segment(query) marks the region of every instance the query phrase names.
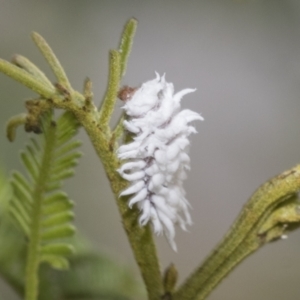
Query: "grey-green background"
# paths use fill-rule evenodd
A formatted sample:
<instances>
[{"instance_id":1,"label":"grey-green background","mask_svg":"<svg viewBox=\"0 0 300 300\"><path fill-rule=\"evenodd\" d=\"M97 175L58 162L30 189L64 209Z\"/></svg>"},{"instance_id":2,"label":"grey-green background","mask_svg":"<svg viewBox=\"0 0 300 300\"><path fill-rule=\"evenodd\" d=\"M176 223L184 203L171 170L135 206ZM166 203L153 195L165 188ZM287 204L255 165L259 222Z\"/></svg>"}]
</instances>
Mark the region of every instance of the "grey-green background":
<instances>
[{"instance_id":1,"label":"grey-green background","mask_svg":"<svg viewBox=\"0 0 300 300\"><path fill-rule=\"evenodd\" d=\"M178 254L173 252L162 237L156 238L163 268L173 261L178 266L181 280L201 261L222 237L251 193L265 180L300 162L300 0L224 0L178 1L174 0L148 1L111 0L103 1L34 1L0 0L0 57L8 59L16 52L25 55L49 72L48 68L30 39L29 34L34 30L43 35L53 47L64 66L74 87L80 90L85 77L89 76L94 84L95 102L99 102L105 90L108 65L108 50L117 46L124 23L132 16L139 20L138 30L124 83L134 87L154 77L154 71L167 74L167 79L175 84L176 91L186 87L197 88L197 92L185 97L182 105L201 113L206 121L196 124L199 133L193 136L191 149L192 169L185 185L188 198L193 206L192 215L194 223L188 234L177 231ZM80 163L76 177L67 184L67 190L76 203L77 223L81 231L90 238L97 249L109 253L121 262L125 262L135 268L132 254L122 228L115 204L102 168L85 134L81 132L84 156ZM276 300L294 300L300 297L299 281L300 275L300 232L296 232L287 239L267 246L245 261L209 296L211 300L253 299ZM4 124L9 117L24 110L23 100L35 96L30 91L0 74L0 119L2 131L0 139L0 162L7 170L20 167L18 152L26 140L24 132L19 129L17 140L11 145L4 136ZM2 282L0 286L1 299L18 299Z\"/></svg>"}]
</instances>

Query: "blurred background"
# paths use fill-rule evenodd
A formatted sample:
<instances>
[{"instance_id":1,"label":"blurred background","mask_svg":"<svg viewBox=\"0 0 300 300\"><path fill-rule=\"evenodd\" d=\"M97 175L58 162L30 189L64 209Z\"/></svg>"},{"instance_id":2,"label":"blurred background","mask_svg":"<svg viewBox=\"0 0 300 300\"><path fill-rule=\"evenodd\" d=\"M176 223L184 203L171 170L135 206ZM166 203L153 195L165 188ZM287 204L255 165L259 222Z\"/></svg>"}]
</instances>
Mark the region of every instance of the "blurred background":
<instances>
[{"instance_id":1,"label":"blurred background","mask_svg":"<svg viewBox=\"0 0 300 300\"><path fill-rule=\"evenodd\" d=\"M92 79L94 86L95 102L99 103L104 93L107 81L109 49L117 47L124 23L131 17L138 18L139 24L124 83L134 87L154 77L154 71L161 73L166 72L167 80L173 82L176 90L196 87L198 91L183 98L183 106L201 113L206 121L195 124L199 133L193 136L191 149L192 169L185 185L188 198L193 208L192 213L194 223L189 233L177 232L178 253L174 253L162 237L156 238L163 269L171 262L177 265L181 282L220 240L236 217L245 202L258 186L271 177L300 163L300 2L296 0L212 0L190 1L169 0L161 1L97 0L75 1L34 1L0 0L0 57L8 59L17 52L31 59L49 75L49 70L29 36L31 31L36 31L43 35L55 51L75 88L81 91L83 81L87 75ZM81 232L92 241L95 248L128 265L138 273L129 245L126 239L114 201L101 165L84 132L81 132L84 156L81 160L75 177L68 182L66 189L76 204L77 224ZM300 271L300 230L285 240L268 245L243 262L210 296L210 300L230 300L235 299L294 300L300 297L299 283ZM0 138L0 163L7 171L21 167L18 154L27 137L23 130L18 131L17 140L11 144L5 138L4 127L8 118L24 110L24 100L34 97L33 93L0 73L0 119L2 131ZM0 280L0 299L17 300L17 296Z\"/></svg>"}]
</instances>

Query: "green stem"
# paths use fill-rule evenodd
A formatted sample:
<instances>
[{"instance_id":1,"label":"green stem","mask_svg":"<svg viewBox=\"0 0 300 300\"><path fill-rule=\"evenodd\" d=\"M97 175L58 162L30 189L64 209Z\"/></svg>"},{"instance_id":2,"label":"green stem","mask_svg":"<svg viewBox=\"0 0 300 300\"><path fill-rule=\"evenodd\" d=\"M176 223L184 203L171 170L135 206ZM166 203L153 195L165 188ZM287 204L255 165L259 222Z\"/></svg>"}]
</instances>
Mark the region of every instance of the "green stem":
<instances>
[{"instance_id":1,"label":"green stem","mask_svg":"<svg viewBox=\"0 0 300 300\"><path fill-rule=\"evenodd\" d=\"M31 220L29 240L27 257L25 291L25 300L38 300L38 272L40 260L41 221L41 211L43 195L48 180L49 174L51 167L51 159L53 152L55 144L55 124L52 122L46 137L47 141L46 142L43 156L41 160L40 172L35 185L35 189L33 193L33 197L32 216Z\"/></svg>"},{"instance_id":2,"label":"green stem","mask_svg":"<svg viewBox=\"0 0 300 300\"><path fill-rule=\"evenodd\" d=\"M225 248L227 243L231 243L227 240L222 244L218 248L214 253L213 257L209 258L219 262L218 266L216 263L216 269L210 274L204 274L210 278L197 283L202 285L198 292L198 296L192 299L202 300L206 298L215 287L221 282L223 278L227 276L230 272L233 269L243 260L263 245L259 240L259 236L256 234L256 230L253 230L233 251L228 258L224 258L220 259L219 254L216 252L220 249ZM180 298L174 297L174 299L182 299ZM202 271L205 269L203 267ZM201 272L199 269L199 273Z\"/></svg>"},{"instance_id":3,"label":"green stem","mask_svg":"<svg viewBox=\"0 0 300 300\"><path fill-rule=\"evenodd\" d=\"M118 145L118 139L120 139L124 131L123 120L124 122L124 115L122 114L119 119L115 127L112 131L111 137L110 140L110 146L111 150L113 150L117 149Z\"/></svg>"},{"instance_id":4,"label":"green stem","mask_svg":"<svg viewBox=\"0 0 300 300\"><path fill-rule=\"evenodd\" d=\"M82 95L72 89L64 71L50 47L42 37L35 33L33 33L32 37L53 70L60 84L56 86L57 92L53 87L50 91L45 85L40 83L36 78L27 72L11 64L0 60L0 71L17 80L42 95L51 106L56 108L65 109L74 113L80 123L85 129L99 157L103 163L113 191L122 219L124 228L126 232L147 289L149 300L160 300L163 293L163 286L159 263L151 230L149 226L139 227L138 220L139 212L137 208L131 210L128 208L127 199L119 198L121 191L125 189L128 183L120 177L116 170L120 167L120 163L115 153L110 140L111 134L108 124L113 110L118 91L121 74L124 74L128 57L136 27L136 20L132 19L125 28L124 34L124 39L121 43L120 49L122 55L120 63L120 53L114 49L111 53L109 85L105 99L107 99L103 105L100 114L101 123L99 123L99 113L94 109L87 109L85 104L90 103L90 97L87 99ZM34 219L31 227L34 233L30 243L28 254L28 259L26 289L26 300L35 300L37 296L37 277L38 265L37 254L38 256L39 224L38 213L41 208L39 205L34 208ZM35 193L35 197L41 197L41 189L44 184L45 175L39 180L40 186ZM47 161L43 159L43 172L47 172ZM115 133L119 134L123 131L121 125Z\"/></svg>"},{"instance_id":5,"label":"green stem","mask_svg":"<svg viewBox=\"0 0 300 300\"><path fill-rule=\"evenodd\" d=\"M110 146L108 141L103 138L99 128L95 126L91 126L91 121L88 117L81 121L92 141L92 142L97 153L104 165L105 170L110 182L120 213L122 217L123 225L130 243L137 263L139 267L148 292L149 300L160 300L163 292L162 278L155 245L150 227L148 226L141 227L138 223L139 210L135 209L129 209L126 198L119 198L120 193L124 190L128 183L122 179L116 171L120 165L119 161Z\"/></svg>"},{"instance_id":6,"label":"green stem","mask_svg":"<svg viewBox=\"0 0 300 300\"><path fill-rule=\"evenodd\" d=\"M266 241L262 239L260 230L265 222L272 213L276 207L285 201L289 195L294 195L300 188L300 165L277 176L260 187L253 195L245 206L237 220L223 240L212 252L212 253L205 261L185 282L174 295L173 300L200 300L204 299L226 275L246 257L265 243Z\"/></svg>"},{"instance_id":7,"label":"green stem","mask_svg":"<svg viewBox=\"0 0 300 300\"><path fill-rule=\"evenodd\" d=\"M156 250L150 226L141 227L138 223L139 212L137 208L133 209L129 209L126 197L119 198L120 193L127 187L128 182L122 179L116 170L120 167L120 162L111 146L110 142L106 134L98 124L98 115L91 111L88 113L82 108L79 107L75 104L80 102L80 99L74 99L75 95L73 95L73 99L69 102L63 101L59 98L53 98L52 102L57 108L61 108L69 110L73 112L80 123L85 129L99 157L103 164L118 206L122 220L124 228L128 238L143 279L148 292L149 300L160 300L163 293L163 286L159 263ZM76 95L82 99L82 95Z\"/></svg>"}]
</instances>

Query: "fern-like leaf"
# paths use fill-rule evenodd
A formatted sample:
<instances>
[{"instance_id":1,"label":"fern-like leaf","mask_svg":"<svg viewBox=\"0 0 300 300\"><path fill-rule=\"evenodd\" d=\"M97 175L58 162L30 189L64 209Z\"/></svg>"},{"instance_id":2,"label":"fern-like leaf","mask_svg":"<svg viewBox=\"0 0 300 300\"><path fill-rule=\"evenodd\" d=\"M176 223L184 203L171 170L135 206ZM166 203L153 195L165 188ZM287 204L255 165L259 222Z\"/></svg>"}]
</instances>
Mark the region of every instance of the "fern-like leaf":
<instances>
[{"instance_id":1,"label":"fern-like leaf","mask_svg":"<svg viewBox=\"0 0 300 300\"><path fill-rule=\"evenodd\" d=\"M10 204L10 211L17 223L28 239L28 251L27 266L32 265L35 260L36 264L36 271L41 262L46 262L56 269L66 269L68 266L67 256L73 253L73 247L65 239L70 237L75 233L75 228L71 223L74 217L73 208L74 204L61 189L63 180L73 175L73 169L76 165L80 154L77 150L81 143L72 139L77 131L78 125L74 117L71 113L64 113L55 123L53 120L53 112L48 112L43 115L41 123L43 133L36 139L32 138L26 148L21 154L21 158L27 172L27 177L18 172L12 174L11 184L14 196Z\"/></svg>"}]
</instances>

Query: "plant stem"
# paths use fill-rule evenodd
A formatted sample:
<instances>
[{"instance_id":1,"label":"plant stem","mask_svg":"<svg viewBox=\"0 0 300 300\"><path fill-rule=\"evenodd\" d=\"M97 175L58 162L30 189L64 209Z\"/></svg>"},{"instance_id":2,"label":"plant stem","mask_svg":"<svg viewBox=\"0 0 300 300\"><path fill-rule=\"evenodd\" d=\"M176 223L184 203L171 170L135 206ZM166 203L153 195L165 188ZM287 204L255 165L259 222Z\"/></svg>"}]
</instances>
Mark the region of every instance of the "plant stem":
<instances>
[{"instance_id":1,"label":"plant stem","mask_svg":"<svg viewBox=\"0 0 300 300\"><path fill-rule=\"evenodd\" d=\"M103 163L105 170L110 182L120 213L122 217L123 225L130 243L137 263L139 267L148 292L149 300L160 300L163 292L162 277L156 251L156 248L153 239L151 230L149 226L140 227L138 223L138 219L139 213L137 209L129 209L127 202L125 198L118 198L121 191L125 189L128 183L120 177L116 170L119 168L120 164L113 150L110 149L109 141L106 140L97 126L92 126L92 120L85 118L80 120L87 131L98 155Z\"/></svg>"},{"instance_id":2,"label":"plant stem","mask_svg":"<svg viewBox=\"0 0 300 300\"><path fill-rule=\"evenodd\" d=\"M48 62L59 82L55 87L49 87L41 82L33 75L5 61L0 60L0 70L4 73L28 87L42 96L49 106L66 110L72 112L88 134L97 153L103 164L111 185L122 219L124 227L147 289L149 300L160 300L163 293L163 286L159 263L151 230L149 226L140 227L138 223L139 212L137 208L129 209L125 198L119 199L120 192L129 184L119 176L117 170L121 165L115 153L116 137L122 134L122 125L118 126L115 135L111 140L111 132L108 125L117 95L121 75L125 73L126 65L137 23L136 19L131 19L125 27L119 51L111 50L111 65L108 91L101 112L97 111L90 97L85 97L72 89L65 73L61 65L51 49L44 39L36 33L31 34L33 39ZM38 280L37 281L38 261L39 222L38 215L41 208L38 204L33 211L34 217L31 228L34 233L29 244L26 289L26 300L36 300ZM43 157L43 175L38 181L35 197L40 200L48 169L47 160ZM99 112L100 118L103 123L99 123Z\"/></svg>"},{"instance_id":3,"label":"plant stem","mask_svg":"<svg viewBox=\"0 0 300 300\"><path fill-rule=\"evenodd\" d=\"M268 234L260 231L264 224L270 217L275 209L292 195L298 192L300 188L300 165L296 167L279 175L262 185L253 195L243 209L240 215L228 233L223 240L212 252L201 266L197 269L194 272L178 290L174 295L173 300L202 300L219 284L224 277L246 257L269 240L264 235ZM279 238L283 231L280 231L275 238Z\"/></svg>"},{"instance_id":4,"label":"plant stem","mask_svg":"<svg viewBox=\"0 0 300 300\"><path fill-rule=\"evenodd\" d=\"M40 171L39 175L35 184L35 189L33 193L32 220L31 220L29 240L27 257L25 291L25 300L38 300L38 272L40 260L40 247L41 231L40 233L41 225L41 218L40 220L43 195L48 179L49 174L51 167L51 159L55 145L55 124L51 123L49 130L46 137L47 141L45 145L44 153L41 162Z\"/></svg>"},{"instance_id":5,"label":"plant stem","mask_svg":"<svg viewBox=\"0 0 300 300\"><path fill-rule=\"evenodd\" d=\"M128 182L121 178L117 171L120 166L120 162L116 155L114 150L111 146L110 140L107 137L106 133L102 131L102 127L98 125L98 114L93 111L87 112L84 108L78 107L77 103L82 102L83 96L77 93L73 93L72 102L63 101L58 97L51 98L52 103L55 107L69 110L73 112L79 122L85 129L98 155L104 166L105 171L116 199L117 205L121 215L124 228L128 238L137 263L146 286L148 293L149 300L160 300L163 293L162 275L160 271L160 268L155 245L150 227L148 226L141 227L138 223L139 212L137 208L131 209L129 208L125 197L119 198L120 193L127 187Z\"/></svg>"}]
</instances>

